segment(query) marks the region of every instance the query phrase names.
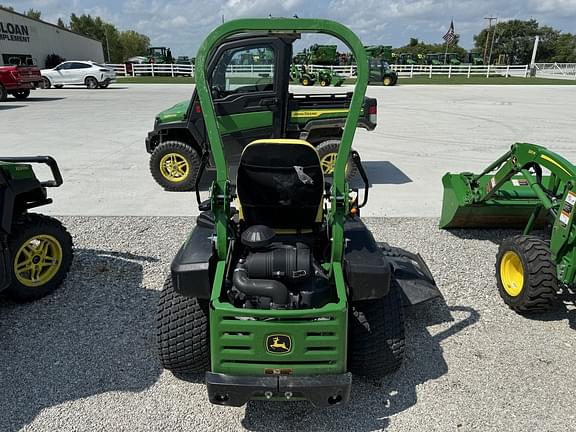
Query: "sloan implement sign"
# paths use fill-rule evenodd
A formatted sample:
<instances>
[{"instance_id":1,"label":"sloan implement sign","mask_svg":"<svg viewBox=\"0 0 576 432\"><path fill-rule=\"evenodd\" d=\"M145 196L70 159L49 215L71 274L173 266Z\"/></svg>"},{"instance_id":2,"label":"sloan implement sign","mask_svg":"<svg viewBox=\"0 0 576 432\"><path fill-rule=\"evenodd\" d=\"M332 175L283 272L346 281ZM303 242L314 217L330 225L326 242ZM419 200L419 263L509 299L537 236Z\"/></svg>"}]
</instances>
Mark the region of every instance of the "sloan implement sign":
<instances>
[{"instance_id":1,"label":"sloan implement sign","mask_svg":"<svg viewBox=\"0 0 576 432\"><path fill-rule=\"evenodd\" d=\"M0 21L0 41L3 40L13 41L20 42L30 42L29 31L28 26L9 22L4 22Z\"/></svg>"}]
</instances>

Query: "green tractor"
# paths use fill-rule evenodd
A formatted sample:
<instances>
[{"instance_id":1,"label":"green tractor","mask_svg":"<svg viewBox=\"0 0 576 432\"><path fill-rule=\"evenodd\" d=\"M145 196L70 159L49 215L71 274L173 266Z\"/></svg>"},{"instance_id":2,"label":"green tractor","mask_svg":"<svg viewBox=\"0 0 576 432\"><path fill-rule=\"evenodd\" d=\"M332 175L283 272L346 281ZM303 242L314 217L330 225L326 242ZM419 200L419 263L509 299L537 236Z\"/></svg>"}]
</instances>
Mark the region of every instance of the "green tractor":
<instances>
[{"instance_id":1,"label":"green tractor","mask_svg":"<svg viewBox=\"0 0 576 432\"><path fill-rule=\"evenodd\" d=\"M4 292L14 300L24 302L40 299L55 290L65 278L69 270L73 257L72 240L70 235L59 221L50 217L29 212L30 209L49 204L53 201L47 197L46 187L59 187L62 183L62 178L56 162L51 157L0 157L0 232L0 292ZM42 182L37 179L30 163L39 163L49 165L54 179Z\"/></svg>"},{"instance_id":2,"label":"green tractor","mask_svg":"<svg viewBox=\"0 0 576 432\"><path fill-rule=\"evenodd\" d=\"M170 48L162 47L148 47L148 58L150 63L161 64L170 64L174 62L171 52Z\"/></svg>"},{"instance_id":3,"label":"green tractor","mask_svg":"<svg viewBox=\"0 0 576 432\"><path fill-rule=\"evenodd\" d=\"M368 181L357 153L350 150L368 82L368 62L359 38L345 26L328 20L270 18L229 21L209 33L197 55L196 90L216 171L208 199L202 202L197 194L201 215L173 261L159 301L157 313L157 346L162 366L177 374L204 373L210 402L221 405L241 406L250 400L307 400L319 407L343 404L349 399L353 373L377 377L394 372L401 364L405 347L403 305L418 302L440 295L423 260L417 255L377 242L358 215L367 198ZM346 43L359 61L357 84L350 101L332 183L325 184L320 158L314 146L305 140L290 138L289 123L268 119L274 133L247 145L241 154L235 184L230 179L217 103L231 55L240 48L272 46L277 60L288 69L292 56L290 47L295 39L306 32L331 34ZM345 176L347 164L356 163L365 185L364 193L350 189ZM244 107L254 87L238 88L234 95ZM277 73L282 78L280 100L288 100L288 73ZM254 107L270 99L260 94ZM286 110L277 109L279 119L286 119Z\"/></svg>"},{"instance_id":4,"label":"green tractor","mask_svg":"<svg viewBox=\"0 0 576 432\"><path fill-rule=\"evenodd\" d=\"M339 87L345 82L345 78L334 72L328 69L322 69L317 72L318 81L320 86L324 87L332 85L335 87Z\"/></svg>"},{"instance_id":5,"label":"green tractor","mask_svg":"<svg viewBox=\"0 0 576 432\"><path fill-rule=\"evenodd\" d=\"M309 71L307 66L304 64L299 65L291 64L289 77L291 81L299 83L304 86L313 86L318 79L318 74L314 72ZM328 77L324 74L325 81Z\"/></svg>"},{"instance_id":6,"label":"green tractor","mask_svg":"<svg viewBox=\"0 0 576 432\"><path fill-rule=\"evenodd\" d=\"M396 61L396 63L400 65L414 65L421 64L421 60L420 55L418 55L411 53L401 53L397 56Z\"/></svg>"},{"instance_id":7,"label":"green tractor","mask_svg":"<svg viewBox=\"0 0 576 432\"><path fill-rule=\"evenodd\" d=\"M496 259L496 277L499 294L507 305L516 312L526 314L545 312L557 305L559 292L573 286L576 281L576 228L574 224L574 217L576 202L576 166L557 154L545 148L534 144L515 143L510 150L479 174L465 172L458 174L447 173L442 179L444 187L443 208L439 226L446 229L475 228L522 228L523 232L502 241ZM544 236L533 234L534 229L544 229Z\"/></svg>"}]
</instances>

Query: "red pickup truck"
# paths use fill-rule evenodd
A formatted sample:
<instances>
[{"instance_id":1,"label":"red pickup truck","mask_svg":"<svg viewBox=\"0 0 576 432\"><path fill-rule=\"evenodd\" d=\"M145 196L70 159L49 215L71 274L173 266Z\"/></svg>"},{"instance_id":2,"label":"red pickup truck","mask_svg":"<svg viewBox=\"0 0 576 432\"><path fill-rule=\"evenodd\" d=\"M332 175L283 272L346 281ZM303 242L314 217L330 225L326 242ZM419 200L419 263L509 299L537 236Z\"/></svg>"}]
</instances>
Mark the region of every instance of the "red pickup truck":
<instances>
[{"instance_id":1,"label":"red pickup truck","mask_svg":"<svg viewBox=\"0 0 576 432\"><path fill-rule=\"evenodd\" d=\"M29 96L31 90L41 86L42 79L40 69L35 66L0 66L0 101L5 101L9 94L18 99L24 99Z\"/></svg>"}]
</instances>

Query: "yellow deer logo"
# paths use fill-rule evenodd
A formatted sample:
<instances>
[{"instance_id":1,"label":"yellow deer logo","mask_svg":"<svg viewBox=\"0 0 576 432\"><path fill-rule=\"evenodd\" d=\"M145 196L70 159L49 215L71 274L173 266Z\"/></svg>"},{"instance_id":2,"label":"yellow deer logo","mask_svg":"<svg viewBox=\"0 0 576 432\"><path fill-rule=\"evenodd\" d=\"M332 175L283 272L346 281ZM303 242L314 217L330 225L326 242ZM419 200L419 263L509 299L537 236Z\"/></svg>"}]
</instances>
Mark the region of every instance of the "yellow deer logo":
<instances>
[{"instance_id":1,"label":"yellow deer logo","mask_svg":"<svg viewBox=\"0 0 576 432\"><path fill-rule=\"evenodd\" d=\"M286 353L290 352L291 348L291 340L289 336L283 335L270 335L267 339L266 347L268 352L273 353Z\"/></svg>"}]
</instances>

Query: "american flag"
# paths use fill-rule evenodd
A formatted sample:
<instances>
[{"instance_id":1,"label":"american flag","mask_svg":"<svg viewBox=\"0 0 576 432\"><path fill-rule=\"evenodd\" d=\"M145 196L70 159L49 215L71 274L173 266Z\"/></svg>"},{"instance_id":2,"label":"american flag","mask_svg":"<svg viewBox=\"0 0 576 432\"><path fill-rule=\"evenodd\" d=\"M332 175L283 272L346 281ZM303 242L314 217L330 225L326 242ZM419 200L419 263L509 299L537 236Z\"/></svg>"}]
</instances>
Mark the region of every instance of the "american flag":
<instances>
[{"instance_id":1,"label":"american flag","mask_svg":"<svg viewBox=\"0 0 576 432\"><path fill-rule=\"evenodd\" d=\"M443 39L447 44L451 44L455 39L455 36L453 20L452 20L449 28L445 35L444 34Z\"/></svg>"}]
</instances>

